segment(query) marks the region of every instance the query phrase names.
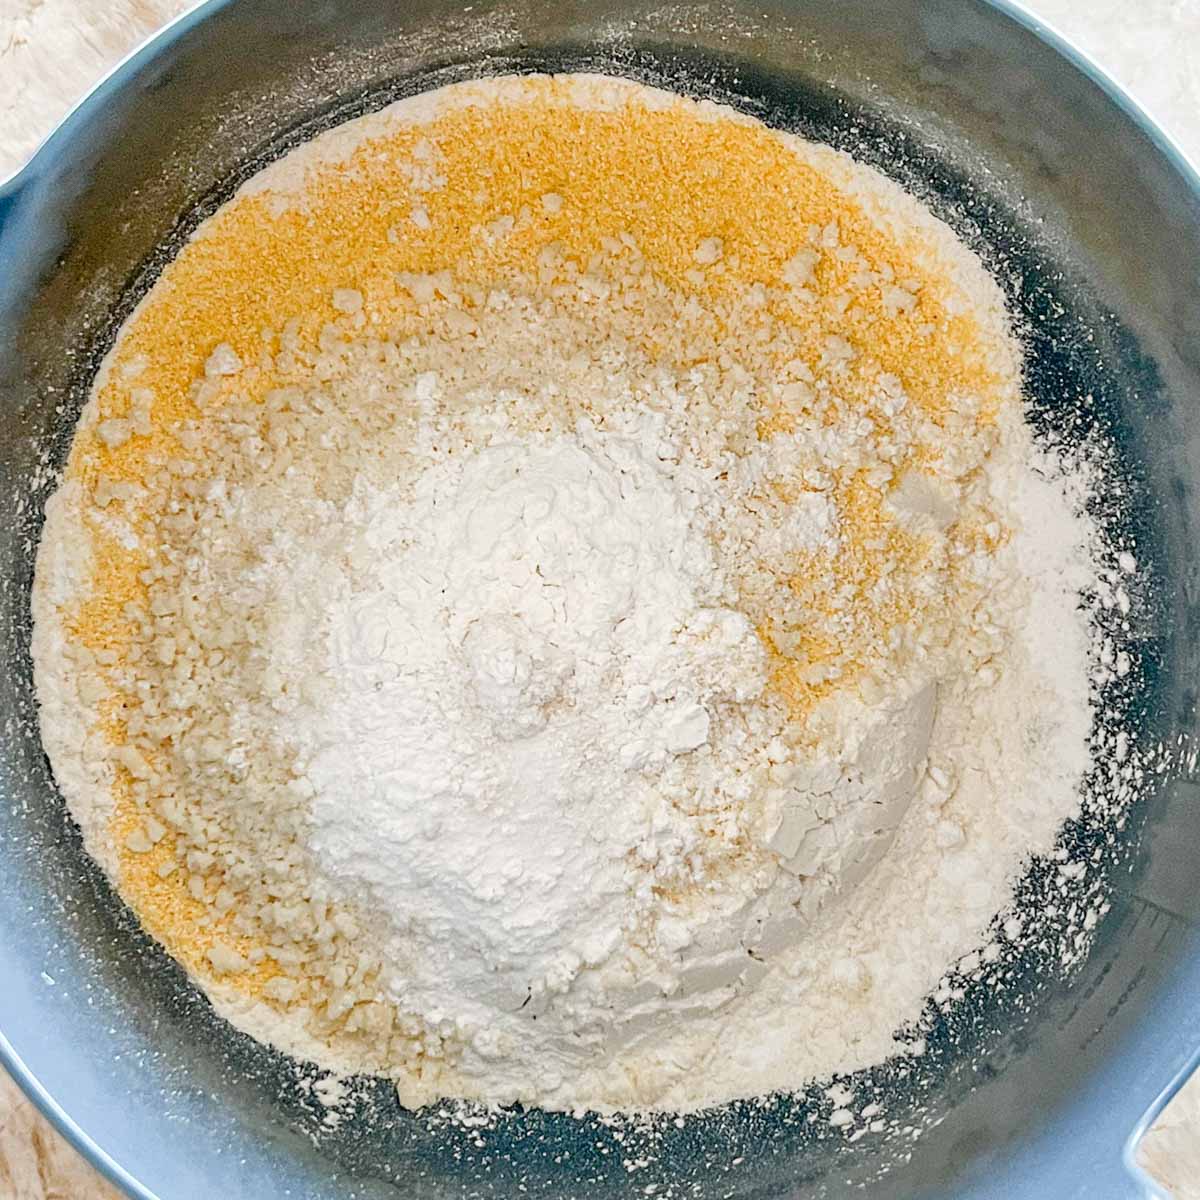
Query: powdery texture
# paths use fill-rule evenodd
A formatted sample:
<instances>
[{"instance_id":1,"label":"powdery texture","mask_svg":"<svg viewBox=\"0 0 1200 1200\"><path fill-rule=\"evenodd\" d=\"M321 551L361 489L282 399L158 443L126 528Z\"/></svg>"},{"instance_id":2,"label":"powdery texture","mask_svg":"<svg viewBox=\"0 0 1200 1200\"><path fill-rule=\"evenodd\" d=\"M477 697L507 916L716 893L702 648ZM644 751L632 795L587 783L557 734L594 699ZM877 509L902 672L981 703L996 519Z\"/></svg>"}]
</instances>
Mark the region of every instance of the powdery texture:
<instances>
[{"instance_id":1,"label":"powdery texture","mask_svg":"<svg viewBox=\"0 0 1200 1200\"><path fill-rule=\"evenodd\" d=\"M455 1095L565 1107L692 1109L920 1050L902 1030L954 960L972 950L1021 868L1078 806L1088 730L1085 524L1034 452L1020 414L1015 352L996 287L948 229L873 171L724 111L613 80L491 80L416 99L336 131L266 171L197 237L130 320L85 412L68 483L50 505L36 596L38 683L50 753L93 853L229 1016L256 1035L334 1067L391 1073L409 1104ZM777 154L830 215L766 249L733 227L609 229L584 254L572 247L605 197L542 185L530 202L487 209L486 173L463 175L453 130L491 119L497 137L544 133L590 112L734 149ZM195 256L218 253L245 212L264 230L297 228L334 187L370 189L380 177L405 189L385 242L414 260L383 283L338 278L315 313L206 339L183 406L162 395L162 370L189 370L162 350L192 316L152 329ZM62 546L96 546L91 580L57 586ZM444 265L403 248L423 240L465 248ZM119 595L117 633L95 621ZM108 697L125 697L121 728L109 718Z\"/></svg>"}]
</instances>

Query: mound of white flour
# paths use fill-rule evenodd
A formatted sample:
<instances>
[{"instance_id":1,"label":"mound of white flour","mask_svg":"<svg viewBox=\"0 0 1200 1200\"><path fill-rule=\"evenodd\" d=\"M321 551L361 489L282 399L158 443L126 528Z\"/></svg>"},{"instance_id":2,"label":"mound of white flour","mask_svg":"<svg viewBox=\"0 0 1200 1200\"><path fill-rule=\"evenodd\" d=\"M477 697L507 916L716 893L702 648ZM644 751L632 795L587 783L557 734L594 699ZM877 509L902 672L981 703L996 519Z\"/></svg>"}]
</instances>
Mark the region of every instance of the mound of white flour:
<instances>
[{"instance_id":1,"label":"mound of white flour","mask_svg":"<svg viewBox=\"0 0 1200 1200\"><path fill-rule=\"evenodd\" d=\"M924 772L936 686L921 676L910 691L868 711L858 704L828 759L790 768L782 716L763 701L768 657L706 535L722 504L720 482L643 450L644 441L583 428L577 435L495 445L427 468L411 489L360 489L315 547L276 527L259 569L268 609L287 616L263 638L283 693L314 699L282 706L277 736L293 749L300 784L310 793L313 853L333 878L368 888L373 910L388 917L388 985L398 1005L445 1023L483 1059L504 1061L528 1045L533 1016L539 1047L576 1057L664 1030L685 1016L718 1008L765 971L764 963L818 910L826 891L861 877L885 849ZM828 514L795 514L790 535L805 542L830 537ZM762 787L749 767L774 760L779 786ZM300 605L287 600L298 565L307 587ZM351 547L344 567L329 547Z\"/></svg>"},{"instance_id":2,"label":"mound of white flour","mask_svg":"<svg viewBox=\"0 0 1200 1200\"><path fill-rule=\"evenodd\" d=\"M815 749L799 760L782 741L787 719L764 700L768 659L713 551L707 524L726 508L718 481L647 453L637 441L584 428L578 435L499 443L427 468L410 488L360 488L314 543L279 514L255 577L266 610L280 614L263 638L281 692L275 736L295 755L297 785L309 797L310 845L320 867L376 916L390 997L462 1044L458 1070L486 1097L571 1104L614 1088L631 1052L688 1065L703 1075L679 1079L659 1101L685 1108L717 1086L748 1092L808 1061L836 1061L868 1031L872 1054L891 1051L889 1026L855 1030L836 1010L897 1012L915 1003L1000 904L1014 853L1062 819L1043 796L1073 797L1087 763L1086 636L1076 597L1089 578L1078 526L1058 490L1006 455L991 460L988 484L1019 525L990 580L1014 640L975 677L917 667L874 705L846 696L821 711ZM802 538L832 537L827 519L804 520Z\"/></svg>"}]
</instances>

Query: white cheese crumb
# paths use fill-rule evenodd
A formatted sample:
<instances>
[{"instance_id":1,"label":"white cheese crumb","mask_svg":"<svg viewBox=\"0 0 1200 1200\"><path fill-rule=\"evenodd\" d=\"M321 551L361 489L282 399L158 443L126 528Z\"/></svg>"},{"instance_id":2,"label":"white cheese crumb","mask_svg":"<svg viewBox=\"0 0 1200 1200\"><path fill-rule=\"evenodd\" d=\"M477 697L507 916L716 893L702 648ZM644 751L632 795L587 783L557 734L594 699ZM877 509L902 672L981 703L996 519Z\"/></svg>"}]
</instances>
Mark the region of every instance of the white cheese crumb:
<instances>
[{"instance_id":1,"label":"white cheese crumb","mask_svg":"<svg viewBox=\"0 0 1200 1200\"><path fill-rule=\"evenodd\" d=\"M210 378L236 375L243 370L243 362L231 345L223 341L217 345L206 360L204 365L205 375Z\"/></svg>"},{"instance_id":2,"label":"white cheese crumb","mask_svg":"<svg viewBox=\"0 0 1200 1200\"><path fill-rule=\"evenodd\" d=\"M116 448L128 441L133 431L132 423L127 419L114 418L99 422L96 431L101 440L110 448Z\"/></svg>"},{"instance_id":3,"label":"white cheese crumb","mask_svg":"<svg viewBox=\"0 0 1200 1200\"><path fill-rule=\"evenodd\" d=\"M219 973L237 973L244 972L250 969L251 964L246 958L223 942L217 941L209 949L206 956L213 967Z\"/></svg>"},{"instance_id":4,"label":"white cheese crumb","mask_svg":"<svg viewBox=\"0 0 1200 1200\"><path fill-rule=\"evenodd\" d=\"M363 306L363 297L361 292L355 289L337 288L332 293L332 304L335 310L348 314L359 312Z\"/></svg>"}]
</instances>

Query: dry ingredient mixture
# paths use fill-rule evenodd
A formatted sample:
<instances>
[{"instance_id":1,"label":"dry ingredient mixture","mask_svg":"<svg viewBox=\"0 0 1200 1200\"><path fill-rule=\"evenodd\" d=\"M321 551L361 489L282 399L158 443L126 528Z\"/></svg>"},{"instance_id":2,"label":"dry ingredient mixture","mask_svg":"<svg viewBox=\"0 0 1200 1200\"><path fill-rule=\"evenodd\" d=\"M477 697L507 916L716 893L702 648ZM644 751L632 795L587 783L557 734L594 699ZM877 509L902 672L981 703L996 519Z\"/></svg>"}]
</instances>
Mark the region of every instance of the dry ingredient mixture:
<instances>
[{"instance_id":1,"label":"dry ingredient mixture","mask_svg":"<svg viewBox=\"0 0 1200 1200\"><path fill-rule=\"evenodd\" d=\"M872 169L723 109L610 78L533 76L454 85L338 127L265 169L199 229L129 319L95 382L60 489L48 506L35 590L35 654L44 743L87 845L141 919L237 1026L331 1069L391 1075L406 1105L452 1096L571 1109L687 1111L921 1050L900 1034L953 961L975 950L1022 868L1076 809L1089 755L1088 627L1079 595L1100 586L1069 478L1033 445L1022 414L1018 355L997 286L948 228Z\"/></svg>"}]
</instances>

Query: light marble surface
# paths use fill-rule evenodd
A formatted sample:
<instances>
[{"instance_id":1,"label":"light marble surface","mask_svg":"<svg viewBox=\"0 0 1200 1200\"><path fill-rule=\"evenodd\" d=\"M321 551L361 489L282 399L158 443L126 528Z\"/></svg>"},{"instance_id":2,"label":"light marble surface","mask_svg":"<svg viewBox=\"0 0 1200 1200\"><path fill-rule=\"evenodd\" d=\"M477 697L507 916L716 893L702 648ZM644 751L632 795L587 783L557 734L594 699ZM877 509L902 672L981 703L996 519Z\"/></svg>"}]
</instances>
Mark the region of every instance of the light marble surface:
<instances>
[{"instance_id":1,"label":"light marble surface","mask_svg":"<svg viewBox=\"0 0 1200 1200\"><path fill-rule=\"evenodd\" d=\"M0 0L0 178L17 168L66 108L123 54L186 5L178 0ZM1200 162L1200 0L1031 0L1028 6L1091 55L1135 96L1169 131L1194 161ZM50 1128L8 1079L0 1072L0 1200L117 1200L117 1195ZM1141 1158L1176 1200L1200 1200L1200 1076L1171 1105L1142 1144Z\"/></svg>"}]
</instances>

